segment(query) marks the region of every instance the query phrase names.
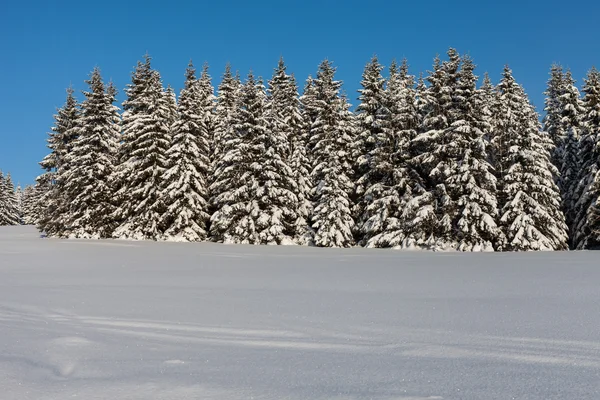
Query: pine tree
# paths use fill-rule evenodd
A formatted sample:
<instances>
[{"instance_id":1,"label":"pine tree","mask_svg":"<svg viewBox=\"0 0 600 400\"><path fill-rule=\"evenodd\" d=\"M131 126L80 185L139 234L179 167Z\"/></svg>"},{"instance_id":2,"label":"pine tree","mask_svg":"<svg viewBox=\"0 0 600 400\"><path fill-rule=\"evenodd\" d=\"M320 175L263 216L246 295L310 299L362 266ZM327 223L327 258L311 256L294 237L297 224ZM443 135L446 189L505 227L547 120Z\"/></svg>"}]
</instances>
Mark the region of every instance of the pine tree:
<instances>
[{"instance_id":1,"label":"pine tree","mask_svg":"<svg viewBox=\"0 0 600 400\"><path fill-rule=\"evenodd\" d=\"M48 138L47 145L51 152L40 162L40 166L46 171L35 179L37 183L35 187L36 201L35 213L30 213L28 223L37 224L39 230L44 232L48 236L62 236L66 230L65 220L68 215L70 203L69 199L65 197L64 188L65 180L64 176L68 173L67 157L71 150L74 140L78 137L80 129L79 122L80 112L78 103L73 95L74 91L71 87L67 89L67 96L64 106L58 110L54 117L55 121Z\"/></svg>"},{"instance_id":2,"label":"pine tree","mask_svg":"<svg viewBox=\"0 0 600 400\"><path fill-rule=\"evenodd\" d=\"M112 198L111 177L114 171L115 160L117 149L117 138L120 131L120 118L117 107L112 104L115 100L116 91L112 85L106 88L99 69L95 68L86 82L89 86L89 91L84 92L85 98L81 105L81 113L79 121L79 136L73 142L71 152L66 156L65 163L68 167L67 171L61 175L63 179L62 189L64 197L69 203L67 215L63 217L67 230L61 234L77 238L106 238L111 236L113 228L112 222L109 217L112 212Z\"/></svg>"},{"instance_id":3,"label":"pine tree","mask_svg":"<svg viewBox=\"0 0 600 400\"><path fill-rule=\"evenodd\" d=\"M550 160L553 144L549 135L541 129L538 116L522 88L517 84L512 75L512 71L506 66L501 82L498 86L498 104L495 130L493 139L497 154L497 168L499 172L500 204L500 225L503 230L506 243L498 247L502 250L514 251L533 250L563 250L567 248L567 230L564 218L560 208L560 193L553 179L556 174L556 169Z\"/></svg>"},{"instance_id":4,"label":"pine tree","mask_svg":"<svg viewBox=\"0 0 600 400\"><path fill-rule=\"evenodd\" d=\"M201 82L196 78L194 65L190 62L186 72L186 81L180 95L177 114L178 118L171 128L173 136L171 146L167 152L168 168L163 178L167 185L165 194L166 202L166 210L161 222L165 230L166 239L180 241L201 241L207 239L208 203L208 176L210 169L209 150L209 141L211 133L211 127L207 123L212 119L208 115L212 114L212 106L213 96L207 71L203 75L204 79L208 79L208 86L202 86Z\"/></svg>"},{"instance_id":5,"label":"pine tree","mask_svg":"<svg viewBox=\"0 0 600 400\"><path fill-rule=\"evenodd\" d=\"M600 73L596 68L592 68L585 79L583 89L584 96L583 101L583 111L581 121L581 138L578 153L578 158L580 162L578 181L573 198L577 200L575 207L576 212L574 221L573 242L574 247L580 249L600 248Z\"/></svg>"},{"instance_id":6,"label":"pine tree","mask_svg":"<svg viewBox=\"0 0 600 400\"><path fill-rule=\"evenodd\" d=\"M352 172L351 154L354 141L353 133L355 128L347 101L338 94L342 83L334 80L335 70L329 61L325 60L320 66L316 78L313 82L315 95L314 104L316 117L310 128L310 139L314 143L313 156L315 165L312 172L313 189L312 193L315 206L312 220L315 231L315 245L325 247L348 247L354 244L353 233L354 225L350 195L353 185L350 176Z\"/></svg>"},{"instance_id":7,"label":"pine tree","mask_svg":"<svg viewBox=\"0 0 600 400\"><path fill-rule=\"evenodd\" d=\"M146 55L143 63L139 61L132 75L132 82L126 90L127 99L124 103L122 143L120 147L119 162L114 177L116 184L116 209L113 214L117 227L112 235L116 238L157 240L162 237L160 222L166 208L165 200L162 195L165 188L164 173L167 167L167 151L170 146L170 127L168 123L172 118L172 104L167 100L169 96L164 90L159 73L151 68L150 57Z\"/></svg>"}]
</instances>

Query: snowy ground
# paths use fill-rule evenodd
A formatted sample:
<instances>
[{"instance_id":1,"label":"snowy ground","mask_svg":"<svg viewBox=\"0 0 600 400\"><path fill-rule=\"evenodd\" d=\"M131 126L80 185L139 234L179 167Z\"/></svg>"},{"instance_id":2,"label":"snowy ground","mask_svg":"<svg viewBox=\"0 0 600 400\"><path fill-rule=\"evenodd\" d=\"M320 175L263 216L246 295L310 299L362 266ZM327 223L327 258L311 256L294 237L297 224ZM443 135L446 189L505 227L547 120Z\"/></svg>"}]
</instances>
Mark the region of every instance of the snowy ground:
<instances>
[{"instance_id":1,"label":"snowy ground","mask_svg":"<svg viewBox=\"0 0 600 400\"><path fill-rule=\"evenodd\" d=\"M600 399L600 253L470 254L401 252L358 249L341 250L289 247L226 246L211 244L148 243L115 241L59 241L40 238L32 227L0 227L0 399L47 399L405 399Z\"/></svg>"}]
</instances>

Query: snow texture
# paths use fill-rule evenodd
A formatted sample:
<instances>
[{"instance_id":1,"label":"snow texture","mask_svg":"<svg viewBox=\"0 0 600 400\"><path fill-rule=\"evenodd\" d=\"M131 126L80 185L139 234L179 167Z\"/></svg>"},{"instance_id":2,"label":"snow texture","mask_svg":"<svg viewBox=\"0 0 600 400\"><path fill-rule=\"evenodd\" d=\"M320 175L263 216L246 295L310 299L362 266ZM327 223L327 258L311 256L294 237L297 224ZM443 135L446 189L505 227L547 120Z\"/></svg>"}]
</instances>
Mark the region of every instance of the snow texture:
<instances>
[{"instance_id":1,"label":"snow texture","mask_svg":"<svg viewBox=\"0 0 600 400\"><path fill-rule=\"evenodd\" d=\"M99 399L391 399L399 400L600 399L600 324L597 256L593 252L527 253L443 253L303 247L107 241L41 239L33 227L0 227L0 383L2 400Z\"/></svg>"}]
</instances>

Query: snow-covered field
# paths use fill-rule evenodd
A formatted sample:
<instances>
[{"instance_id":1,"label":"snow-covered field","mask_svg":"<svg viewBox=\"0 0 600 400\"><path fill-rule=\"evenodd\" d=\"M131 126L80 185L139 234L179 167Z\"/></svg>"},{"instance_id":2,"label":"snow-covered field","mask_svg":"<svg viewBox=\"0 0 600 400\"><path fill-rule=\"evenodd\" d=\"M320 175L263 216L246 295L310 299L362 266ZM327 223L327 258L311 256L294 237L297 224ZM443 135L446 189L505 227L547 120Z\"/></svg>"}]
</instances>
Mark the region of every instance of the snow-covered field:
<instances>
[{"instance_id":1,"label":"snow-covered field","mask_svg":"<svg viewBox=\"0 0 600 400\"><path fill-rule=\"evenodd\" d=\"M43 399L458 399L600 399L600 253L472 254L382 251L361 249L339 250L292 247L272 247L112 241L62 241L41 239L32 227L0 227L0 398L4 400Z\"/></svg>"}]
</instances>

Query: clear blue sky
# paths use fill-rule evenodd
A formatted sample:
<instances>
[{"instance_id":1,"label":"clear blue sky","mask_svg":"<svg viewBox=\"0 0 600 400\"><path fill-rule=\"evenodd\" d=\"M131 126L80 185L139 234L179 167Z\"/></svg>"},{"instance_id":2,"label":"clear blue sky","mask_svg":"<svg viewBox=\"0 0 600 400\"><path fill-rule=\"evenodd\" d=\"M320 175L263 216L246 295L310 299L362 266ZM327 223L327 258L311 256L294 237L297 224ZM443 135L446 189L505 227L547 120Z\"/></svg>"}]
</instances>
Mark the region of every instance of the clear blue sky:
<instances>
[{"instance_id":1,"label":"clear blue sky","mask_svg":"<svg viewBox=\"0 0 600 400\"><path fill-rule=\"evenodd\" d=\"M31 184L40 172L37 162L47 153L45 142L56 107L63 105L66 87L72 83L80 100L85 78L95 65L100 67L106 80L113 79L122 91L136 62L147 52L153 57L153 64L162 74L165 84L169 83L178 91L182 85L186 66L190 58L199 66L208 61L216 86L227 61L244 76L250 69L268 79L281 54L301 82L316 69L322 59L329 58L338 66L338 74L354 104L363 66L376 53L386 67L393 58L407 57L413 74L429 69L436 53L444 54L450 45L462 53L469 53L478 65L478 75L488 70L496 83L504 64L508 63L540 111L549 67L554 61L570 67L579 83L592 64L600 67L600 36L597 19L600 14L600 2L592 0L562 2L551 0L462 1L432 0L427 2L330 0L266 1L202 1L108 0L97 2L82 1L2 0L0 5L0 85L2 92L0 99L0 169L11 172L16 183Z\"/></svg>"}]
</instances>

